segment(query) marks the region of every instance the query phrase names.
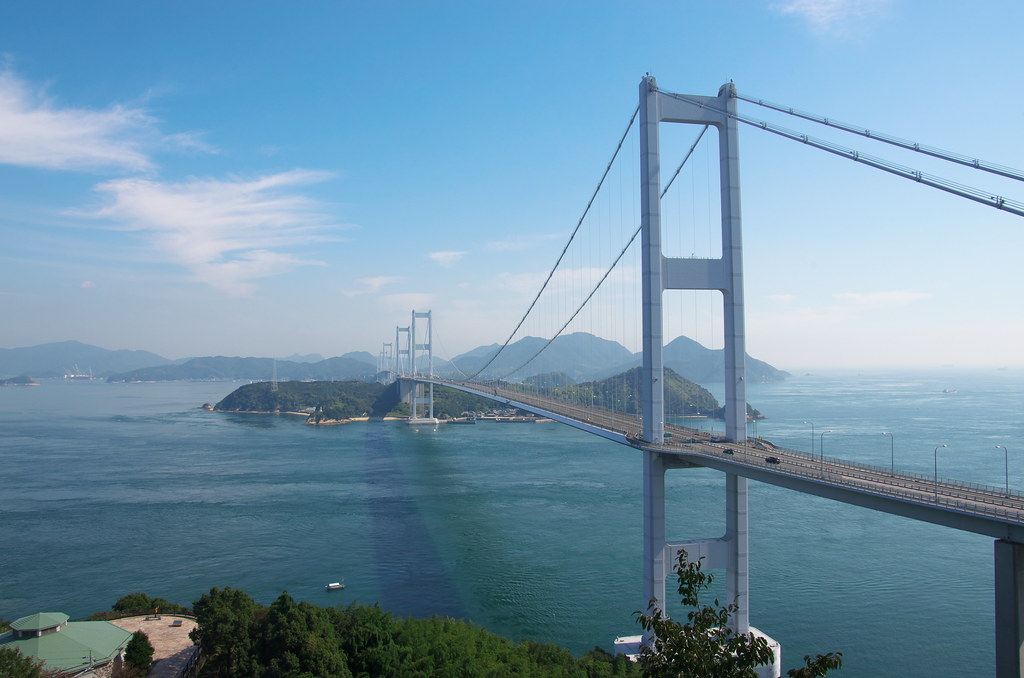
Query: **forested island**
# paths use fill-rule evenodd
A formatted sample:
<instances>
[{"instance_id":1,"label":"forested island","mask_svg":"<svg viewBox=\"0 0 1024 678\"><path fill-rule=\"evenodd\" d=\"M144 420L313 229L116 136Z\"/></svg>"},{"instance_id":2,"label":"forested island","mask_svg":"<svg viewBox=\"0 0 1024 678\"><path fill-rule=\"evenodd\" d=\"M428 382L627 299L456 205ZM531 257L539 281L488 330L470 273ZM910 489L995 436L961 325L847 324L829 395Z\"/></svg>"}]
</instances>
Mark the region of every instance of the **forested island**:
<instances>
[{"instance_id":1,"label":"forested island","mask_svg":"<svg viewBox=\"0 0 1024 678\"><path fill-rule=\"evenodd\" d=\"M278 382L275 390L271 382L259 382L239 387L212 408L222 412L294 413L306 415L309 424L337 423L362 418L409 417L409 407L399 399L398 383L386 385L356 381L330 381L326 382ZM554 373L531 378L527 384L532 392L576 403L587 403L600 408L637 415L640 409L640 368L635 368L606 379L575 384L564 375ZM666 416L701 416L721 419L725 410L708 390L666 368L664 373L665 405ZM436 385L434 391L434 415L440 419L457 418L468 412L483 412L494 408L495 400ZM747 405L748 417L762 418L761 413Z\"/></svg>"},{"instance_id":2,"label":"forested island","mask_svg":"<svg viewBox=\"0 0 1024 678\"><path fill-rule=\"evenodd\" d=\"M28 376L19 376L5 379L0 379L0 386L37 386L41 385Z\"/></svg>"},{"instance_id":3,"label":"forested island","mask_svg":"<svg viewBox=\"0 0 1024 678\"><path fill-rule=\"evenodd\" d=\"M307 422L313 424L339 422L361 418L382 419L388 417L409 417L408 405L400 400L398 382L387 385L357 381L330 381L326 382L279 382L275 391L270 382L259 382L240 387L216 404L213 409L224 412L299 413L307 415ZM494 400L443 387L434 387L434 414L440 418L455 418L468 411L485 411L494 407Z\"/></svg>"}]
</instances>

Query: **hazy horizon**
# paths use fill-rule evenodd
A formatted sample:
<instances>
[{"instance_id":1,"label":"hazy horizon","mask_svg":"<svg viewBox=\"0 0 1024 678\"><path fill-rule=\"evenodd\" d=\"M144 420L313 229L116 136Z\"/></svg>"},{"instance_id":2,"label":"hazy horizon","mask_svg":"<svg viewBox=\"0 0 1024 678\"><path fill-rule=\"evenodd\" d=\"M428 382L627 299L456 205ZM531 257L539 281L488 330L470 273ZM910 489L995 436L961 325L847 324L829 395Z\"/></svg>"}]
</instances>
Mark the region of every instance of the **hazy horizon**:
<instances>
[{"instance_id":1,"label":"hazy horizon","mask_svg":"<svg viewBox=\"0 0 1024 678\"><path fill-rule=\"evenodd\" d=\"M1015 373L1024 368L1021 364L960 365L953 363L930 365L898 365L872 364L857 366L800 364L795 366L778 364L765 360L772 367L790 373L791 377L815 376L815 372L834 375L864 373L904 373L910 375L917 373L933 373L941 371L987 372L996 371ZM311 352L297 351L276 355L251 355L236 353L200 353L176 356L170 356L142 347L111 347L85 344L108 350L146 351L171 361L217 356L247 358L258 358L284 360L294 356L303 357L318 355L325 360L353 353L364 352L374 357L378 354L366 349L355 348L334 354L323 354ZM483 344L452 356L434 356L449 361L477 349L501 345L500 341L489 344ZM17 349L79 340L69 339L30 346L0 346L0 349ZM749 356L759 360L763 359L747 351ZM637 350L634 355L640 354Z\"/></svg>"}]
</instances>

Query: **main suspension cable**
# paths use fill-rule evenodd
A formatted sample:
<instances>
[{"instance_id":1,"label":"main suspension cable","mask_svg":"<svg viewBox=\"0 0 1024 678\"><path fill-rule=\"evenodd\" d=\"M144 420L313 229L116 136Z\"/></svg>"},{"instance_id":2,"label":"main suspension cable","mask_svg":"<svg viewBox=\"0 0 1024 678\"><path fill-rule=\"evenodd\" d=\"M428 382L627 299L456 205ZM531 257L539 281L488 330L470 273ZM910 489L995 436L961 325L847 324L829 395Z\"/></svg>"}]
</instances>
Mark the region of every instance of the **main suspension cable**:
<instances>
[{"instance_id":1,"label":"main suspension cable","mask_svg":"<svg viewBox=\"0 0 1024 678\"><path fill-rule=\"evenodd\" d=\"M524 323L547 287L578 232L613 165L634 123L639 111L638 105L630 117L629 122L616 147L591 197L564 247L542 286L513 331L494 355L476 372L467 379L471 380L475 378L491 365L510 343Z\"/></svg>"},{"instance_id":2,"label":"main suspension cable","mask_svg":"<svg viewBox=\"0 0 1024 678\"><path fill-rule=\"evenodd\" d=\"M894 136L839 121L767 101L763 99L750 97L737 93L735 98L803 119L909 150L972 168L1020 181L1024 181L1024 171L987 162L961 154L913 142Z\"/></svg>"},{"instance_id":3,"label":"main suspension cable","mask_svg":"<svg viewBox=\"0 0 1024 678\"><path fill-rule=\"evenodd\" d=\"M718 112L746 124L810 146L893 174L1012 214L1024 217L1024 203L997 195L916 170L890 161L863 153L834 143L819 139L760 120L737 114L730 113L680 94L662 92L667 96Z\"/></svg>"}]
</instances>

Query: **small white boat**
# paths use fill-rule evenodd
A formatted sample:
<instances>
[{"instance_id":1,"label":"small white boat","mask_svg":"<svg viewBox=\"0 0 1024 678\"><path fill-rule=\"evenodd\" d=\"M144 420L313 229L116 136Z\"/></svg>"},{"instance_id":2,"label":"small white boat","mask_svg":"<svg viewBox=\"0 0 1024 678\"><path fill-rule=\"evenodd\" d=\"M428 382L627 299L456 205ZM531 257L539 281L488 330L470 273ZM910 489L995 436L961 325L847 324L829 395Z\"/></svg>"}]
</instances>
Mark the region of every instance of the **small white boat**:
<instances>
[{"instance_id":1,"label":"small white boat","mask_svg":"<svg viewBox=\"0 0 1024 678\"><path fill-rule=\"evenodd\" d=\"M344 582L334 582L326 585L325 588L327 590L333 590L344 589L345 587Z\"/></svg>"}]
</instances>

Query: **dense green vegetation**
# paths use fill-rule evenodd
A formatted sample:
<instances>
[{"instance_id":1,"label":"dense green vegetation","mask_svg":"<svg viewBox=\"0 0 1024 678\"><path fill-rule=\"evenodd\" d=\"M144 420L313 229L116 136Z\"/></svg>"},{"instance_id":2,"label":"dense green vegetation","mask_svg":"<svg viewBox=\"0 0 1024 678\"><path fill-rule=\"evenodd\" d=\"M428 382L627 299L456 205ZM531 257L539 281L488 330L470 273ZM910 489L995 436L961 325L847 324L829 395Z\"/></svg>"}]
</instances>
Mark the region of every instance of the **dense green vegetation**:
<instances>
[{"instance_id":1,"label":"dense green vegetation","mask_svg":"<svg viewBox=\"0 0 1024 678\"><path fill-rule=\"evenodd\" d=\"M641 675L635 665L596 649L579 658L558 646L527 641L517 644L468 623L447 618L397 619L376 606L350 605L346 608L322 608L306 602L297 602L285 592L268 608L259 605L241 590L213 588L193 604L199 625L194 637L202 646L206 661L202 676L251 676L255 678L323 676L391 676L407 678L446 676L526 676L570 678Z\"/></svg>"},{"instance_id":2,"label":"dense green vegetation","mask_svg":"<svg viewBox=\"0 0 1024 678\"><path fill-rule=\"evenodd\" d=\"M135 669L141 676L145 676L149 669L152 663L154 653L154 649L147 634L140 630L133 633L131 639L125 649L125 661L130 667Z\"/></svg>"},{"instance_id":3,"label":"dense green vegetation","mask_svg":"<svg viewBox=\"0 0 1024 678\"><path fill-rule=\"evenodd\" d=\"M142 592L136 592L124 596L113 604L111 611L96 612L87 619L91 621L101 621L139 615L150 615L158 612L166 614L181 614L192 615L191 609L176 603L172 603L163 598L153 598Z\"/></svg>"},{"instance_id":4,"label":"dense green vegetation","mask_svg":"<svg viewBox=\"0 0 1024 678\"><path fill-rule=\"evenodd\" d=\"M269 382L261 382L241 386L218 403L214 408L219 411L281 412L312 412L312 421L341 420L363 416L376 417L409 415L408 406L399 401L398 384L385 385L355 381L337 382L279 382L277 391L273 391ZM467 411L489 410L494 406L494 401L445 387L434 386L434 412L437 417L456 417Z\"/></svg>"},{"instance_id":5,"label":"dense green vegetation","mask_svg":"<svg viewBox=\"0 0 1024 678\"><path fill-rule=\"evenodd\" d=\"M14 648L0 647L0 676L7 678L48 678L55 675L54 673L43 669L43 662L26 656Z\"/></svg>"},{"instance_id":6,"label":"dense green vegetation","mask_svg":"<svg viewBox=\"0 0 1024 678\"><path fill-rule=\"evenodd\" d=\"M269 607L258 604L243 590L213 587L189 608L141 593L128 594L113 604L114 617L130 616L139 611L191 611L199 624L190 637L202 647L204 659L200 678L245 676L255 678L379 677L424 678L464 676L562 678L610 678L616 676L643 676L647 678L755 678L754 667L770 662L773 657L765 639L732 631L728 625L737 605L702 604L699 596L711 586L712 575L702 572L700 559L690 563L682 550L675 569L682 603L690 609L685 624L667 617L657 608L636 615L642 628L655 634L654 645L642 648L639 663L632 663L623 656L614 656L597 647L578 658L557 645L526 640L517 644L470 623L440 616L427 619L397 618L375 605L350 604L346 607L323 608L282 593ZM0 677L49 678L41 664L9 648L0 648ZM146 634L137 631L126 649L127 666L114 678L142 677L154 654ZM842 664L841 652L804 657L805 667L788 671L789 678L821 678ZM98 613L89 619L106 618L111 613Z\"/></svg>"},{"instance_id":7,"label":"dense green vegetation","mask_svg":"<svg viewBox=\"0 0 1024 678\"><path fill-rule=\"evenodd\" d=\"M567 386L577 383L571 376L564 372L550 372L548 373L540 374L529 377L523 380L523 383L530 386L534 386L539 388L548 389Z\"/></svg>"},{"instance_id":8,"label":"dense green vegetation","mask_svg":"<svg viewBox=\"0 0 1024 678\"><path fill-rule=\"evenodd\" d=\"M270 382L260 382L245 385L235 390L216 405L215 409L220 411L291 412L308 411L328 407L341 418L360 416L365 413L370 416L385 416L398 401L396 386L392 399L385 396L386 389L382 384L353 381L291 382L279 382L275 392Z\"/></svg>"},{"instance_id":9,"label":"dense green vegetation","mask_svg":"<svg viewBox=\"0 0 1024 678\"><path fill-rule=\"evenodd\" d=\"M335 421L361 417L409 416L408 406L400 401L397 382L387 386L359 381L297 382L279 382L276 392L269 381L243 385L214 406L219 411L264 412L310 412L310 422ZM532 380L532 385L538 392L571 402L585 403L620 412L637 415L640 407L640 368L635 368L607 379L576 384L566 374L552 373ZM721 419L724 410L709 391L665 368L665 411L667 416L702 415ZM491 410L496 404L491 399L440 386L434 386L434 415L440 418L454 418L467 412ZM748 406L748 414L760 418L760 414Z\"/></svg>"},{"instance_id":10,"label":"dense green vegetation","mask_svg":"<svg viewBox=\"0 0 1024 678\"><path fill-rule=\"evenodd\" d=\"M549 389L553 396L573 402L593 403L597 407L638 415L640 408L641 368L637 367L603 380L586 382ZM681 416L701 414L720 418L723 411L716 398L706 389L693 382L681 377L669 368L664 368L665 416Z\"/></svg>"}]
</instances>

